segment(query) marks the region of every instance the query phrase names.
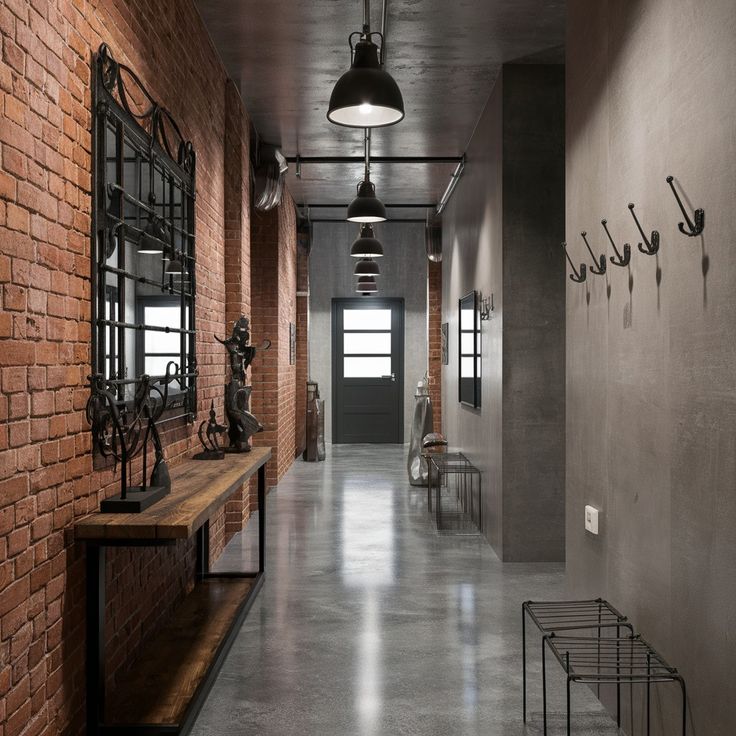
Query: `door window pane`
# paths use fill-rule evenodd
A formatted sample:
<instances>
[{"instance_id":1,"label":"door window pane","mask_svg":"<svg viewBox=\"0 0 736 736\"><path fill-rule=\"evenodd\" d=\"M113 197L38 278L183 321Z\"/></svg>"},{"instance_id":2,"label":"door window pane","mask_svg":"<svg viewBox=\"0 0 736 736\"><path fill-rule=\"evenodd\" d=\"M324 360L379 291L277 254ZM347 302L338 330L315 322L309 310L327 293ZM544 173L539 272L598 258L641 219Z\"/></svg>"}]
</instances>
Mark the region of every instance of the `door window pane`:
<instances>
[{"instance_id":1,"label":"door window pane","mask_svg":"<svg viewBox=\"0 0 736 736\"><path fill-rule=\"evenodd\" d=\"M391 330L391 309L345 309L343 313L343 326L345 330Z\"/></svg>"},{"instance_id":2,"label":"door window pane","mask_svg":"<svg viewBox=\"0 0 736 736\"><path fill-rule=\"evenodd\" d=\"M391 373L391 356L379 357L346 357L344 359L344 378L378 378Z\"/></svg>"},{"instance_id":3,"label":"door window pane","mask_svg":"<svg viewBox=\"0 0 736 736\"><path fill-rule=\"evenodd\" d=\"M344 352L346 355L353 354L375 354L390 355L391 351L391 332L384 332L382 333L344 333Z\"/></svg>"}]
</instances>

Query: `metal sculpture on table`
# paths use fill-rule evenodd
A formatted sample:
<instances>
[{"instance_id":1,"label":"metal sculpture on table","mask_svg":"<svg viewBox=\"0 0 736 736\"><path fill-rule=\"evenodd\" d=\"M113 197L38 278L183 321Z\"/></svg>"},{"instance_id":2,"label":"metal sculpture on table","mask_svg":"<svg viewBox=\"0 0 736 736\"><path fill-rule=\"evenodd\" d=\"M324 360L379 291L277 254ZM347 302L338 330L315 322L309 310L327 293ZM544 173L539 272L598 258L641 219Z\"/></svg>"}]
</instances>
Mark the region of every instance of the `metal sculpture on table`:
<instances>
[{"instance_id":1,"label":"metal sculpture on table","mask_svg":"<svg viewBox=\"0 0 736 736\"><path fill-rule=\"evenodd\" d=\"M228 427L218 424L216 417L216 412L214 406L214 401L212 401L208 420L202 422L199 427L198 432L198 437L203 447L203 451L193 456L193 460L220 460L224 458L225 453L219 443L218 436L224 435L227 431Z\"/></svg>"},{"instance_id":2,"label":"metal sculpture on table","mask_svg":"<svg viewBox=\"0 0 736 736\"><path fill-rule=\"evenodd\" d=\"M94 442L103 457L112 457L120 467L120 493L101 502L101 512L137 513L144 510L171 491L171 481L156 423L167 404L169 383L178 378L170 371L172 364L177 372L176 363L171 362L167 367L166 377L156 382L163 386L163 390L145 374L136 381L136 389L132 403L118 399L114 393L115 387L100 374L89 376L91 393L86 406L86 417L91 426ZM140 485L130 485L133 459L142 455L142 479ZM149 477L148 441L153 445L154 461Z\"/></svg>"},{"instance_id":3,"label":"metal sculpture on table","mask_svg":"<svg viewBox=\"0 0 736 736\"><path fill-rule=\"evenodd\" d=\"M407 467L410 484L414 486L426 486L428 481L428 468L426 459L422 455L422 442L425 436L433 431L433 411L428 389L428 378L426 373L424 378L418 382L415 397L416 401L411 429L411 434L407 462Z\"/></svg>"},{"instance_id":4,"label":"metal sculpture on table","mask_svg":"<svg viewBox=\"0 0 736 736\"><path fill-rule=\"evenodd\" d=\"M250 412L250 398L253 387L245 385L246 372L259 350L264 352L272 343L267 339L258 347L250 345L249 319L242 315L234 324L231 337L224 340L216 338L228 350L231 367L231 378L225 389L225 409L228 419L229 447L225 448L224 452L250 452L249 437L264 430L257 418Z\"/></svg>"}]
</instances>

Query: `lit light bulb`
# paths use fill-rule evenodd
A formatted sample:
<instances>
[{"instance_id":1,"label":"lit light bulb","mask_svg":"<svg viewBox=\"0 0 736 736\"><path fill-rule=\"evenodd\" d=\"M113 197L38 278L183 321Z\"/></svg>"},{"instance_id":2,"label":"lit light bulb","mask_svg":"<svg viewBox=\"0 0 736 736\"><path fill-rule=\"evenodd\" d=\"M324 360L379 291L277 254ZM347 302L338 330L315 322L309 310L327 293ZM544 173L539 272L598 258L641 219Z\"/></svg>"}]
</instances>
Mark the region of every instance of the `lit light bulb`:
<instances>
[{"instance_id":1,"label":"lit light bulb","mask_svg":"<svg viewBox=\"0 0 736 736\"><path fill-rule=\"evenodd\" d=\"M369 103L363 103L359 106L359 110L361 114L366 115L370 114L372 111L372 105Z\"/></svg>"}]
</instances>

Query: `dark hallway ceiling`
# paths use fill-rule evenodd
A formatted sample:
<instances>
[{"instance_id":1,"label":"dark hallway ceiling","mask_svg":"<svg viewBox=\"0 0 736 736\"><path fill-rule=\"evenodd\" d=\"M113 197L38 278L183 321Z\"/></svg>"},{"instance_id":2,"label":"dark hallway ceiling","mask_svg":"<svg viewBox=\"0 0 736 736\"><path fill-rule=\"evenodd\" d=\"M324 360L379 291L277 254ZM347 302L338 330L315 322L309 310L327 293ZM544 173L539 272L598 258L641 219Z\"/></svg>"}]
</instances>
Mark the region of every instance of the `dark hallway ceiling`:
<instances>
[{"instance_id":1,"label":"dark hallway ceiling","mask_svg":"<svg viewBox=\"0 0 736 736\"><path fill-rule=\"evenodd\" d=\"M564 37L564 0L388 0L386 68L401 86L407 115L399 125L373 130L372 154L378 156L462 156L503 62L562 62ZM195 0L229 75L235 80L262 141L279 145L286 156L363 156L363 131L335 126L326 120L327 103L334 83L349 66L348 34L361 28L363 3L359 0ZM385 203L438 203L455 165L444 164L373 164L372 177L379 196ZM295 177L295 164L291 164L286 182L297 204L349 202L362 175L362 164L303 164L301 180ZM372 30L380 30L381 2L374 0L371 10ZM395 210L396 217L423 217L424 210ZM321 210L313 210L312 217L322 217Z\"/></svg>"}]
</instances>

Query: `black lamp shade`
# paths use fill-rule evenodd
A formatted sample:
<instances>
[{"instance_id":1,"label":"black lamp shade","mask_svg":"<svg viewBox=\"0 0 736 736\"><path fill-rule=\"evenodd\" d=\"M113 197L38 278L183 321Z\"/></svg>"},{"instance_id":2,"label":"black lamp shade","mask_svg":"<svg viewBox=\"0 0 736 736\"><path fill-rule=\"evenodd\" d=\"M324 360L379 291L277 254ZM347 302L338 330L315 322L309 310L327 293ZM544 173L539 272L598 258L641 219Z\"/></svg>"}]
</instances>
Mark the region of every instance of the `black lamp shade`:
<instances>
[{"instance_id":1,"label":"black lamp shade","mask_svg":"<svg viewBox=\"0 0 736 736\"><path fill-rule=\"evenodd\" d=\"M354 242L351 248L351 256L362 259L382 257L384 255L381 243L375 238L372 226L368 224L361 225L360 235Z\"/></svg>"},{"instance_id":2,"label":"black lamp shade","mask_svg":"<svg viewBox=\"0 0 736 736\"><path fill-rule=\"evenodd\" d=\"M183 260L180 254L175 251L173 255L165 267L165 271L166 275L181 275L183 272Z\"/></svg>"},{"instance_id":3,"label":"black lamp shade","mask_svg":"<svg viewBox=\"0 0 736 736\"><path fill-rule=\"evenodd\" d=\"M378 57L378 47L368 38L362 37L356 46L351 68L341 76L335 85L330 99L327 117L334 124L350 127L368 128L390 126L404 119L404 103L399 87L393 78L382 67Z\"/></svg>"},{"instance_id":4,"label":"black lamp shade","mask_svg":"<svg viewBox=\"0 0 736 736\"><path fill-rule=\"evenodd\" d=\"M358 278L358 287L366 286L364 285L368 284L376 284L375 276L370 275L363 275Z\"/></svg>"},{"instance_id":5,"label":"black lamp shade","mask_svg":"<svg viewBox=\"0 0 736 736\"><path fill-rule=\"evenodd\" d=\"M149 216L147 223L138 240L138 253L143 254L159 254L163 253L165 243L168 239L164 225L158 217L154 216Z\"/></svg>"},{"instance_id":6,"label":"black lamp shade","mask_svg":"<svg viewBox=\"0 0 736 736\"><path fill-rule=\"evenodd\" d=\"M358 276L369 275L375 276L380 275L380 270L377 262L369 258L366 259L362 259L357 262L354 271L354 275Z\"/></svg>"},{"instance_id":7,"label":"black lamp shade","mask_svg":"<svg viewBox=\"0 0 736 736\"><path fill-rule=\"evenodd\" d=\"M379 290L375 282L373 283L368 283L358 284L356 287L356 292L366 295L366 294L375 293Z\"/></svg>"},{"instance_id":8,"label":"black lamp shade","mask_svg":"<svg viewBox=\"0 0 736 736\"><path fill-rule=\"evenodd\" d=\"M366 223L371 223L385 221L387 217L385 206L376 196L374 184L369 180L364 180L358 185L357 195L350 204L347 211L347 220L355 222Z\"/></svg>"}]
</instances>

